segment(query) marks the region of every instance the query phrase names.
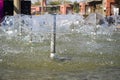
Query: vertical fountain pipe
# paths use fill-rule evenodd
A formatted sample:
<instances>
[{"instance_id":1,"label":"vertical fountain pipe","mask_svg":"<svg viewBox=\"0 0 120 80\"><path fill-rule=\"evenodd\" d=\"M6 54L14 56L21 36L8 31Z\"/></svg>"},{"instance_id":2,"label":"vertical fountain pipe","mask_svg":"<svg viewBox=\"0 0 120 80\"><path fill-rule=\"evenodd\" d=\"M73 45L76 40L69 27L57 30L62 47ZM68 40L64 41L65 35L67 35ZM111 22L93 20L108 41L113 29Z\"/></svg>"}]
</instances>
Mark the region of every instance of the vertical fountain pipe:
<instances>
[{"instance_id":1,"label":"vertical fountain pipe","mask_svg":"<svg viewBox=\"0 0 120 80\"><path fill-rule=\"evenodd\" d=\"M53 59L57 56L55 55L56 53L56 14L53 14L53 23L51 35L51 49L50 58Z\"/></svg>"},{"instance_id":2,"label":"vertical fountain pipe","mask_svg":"<svg viewBox=\"0 0 120 80\"><path fill-rule=\"evenodd\" d=\"M21 12L21 0L13 0L14 2L14 15L20 14ZM19 34L21 37L22 31L21 20L21 16L19 16Z\"/></svg>"},{"instance_id":3,"label":"vertical fountain pipe","mask_svg":"<svg viewBox=\"0 0 120 80\"><path fill-rule=\"evenodd\" d=\"M14 0L14 15L22 13L21 12L21 0Z\"/></svg>"}]
</instances>

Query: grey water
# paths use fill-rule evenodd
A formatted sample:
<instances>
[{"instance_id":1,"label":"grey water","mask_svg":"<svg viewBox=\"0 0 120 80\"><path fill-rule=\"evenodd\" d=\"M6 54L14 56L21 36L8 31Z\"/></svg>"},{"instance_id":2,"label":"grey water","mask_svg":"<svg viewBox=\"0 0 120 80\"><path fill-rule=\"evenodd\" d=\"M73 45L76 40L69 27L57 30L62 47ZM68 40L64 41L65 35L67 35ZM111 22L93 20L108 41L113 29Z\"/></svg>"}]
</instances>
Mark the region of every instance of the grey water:
<instances>
[{"instance_id":1,"label":"grey water","mask_svg":"<svg viewBox=\"0 0 120 80\"><path fill-rule=\"evenodd\" d=\"M50 50L50 44L53 22L54 24L53 15L49 14L42 15L38 16L19 15L13 16L6 16L1 24L0 31L0 80L118 80L120 79L119 74L120 76L120 34L119 30L120 22L120 17L119 15L115 16L111 16L107 18L100 14L96 13L92 13L86 18L78 14L58 15L56 15L56 54L62 57L66 57L71 58L71 60L60 62L62 61L52 60L49 58Z\"/></svg>"}]
</instances>

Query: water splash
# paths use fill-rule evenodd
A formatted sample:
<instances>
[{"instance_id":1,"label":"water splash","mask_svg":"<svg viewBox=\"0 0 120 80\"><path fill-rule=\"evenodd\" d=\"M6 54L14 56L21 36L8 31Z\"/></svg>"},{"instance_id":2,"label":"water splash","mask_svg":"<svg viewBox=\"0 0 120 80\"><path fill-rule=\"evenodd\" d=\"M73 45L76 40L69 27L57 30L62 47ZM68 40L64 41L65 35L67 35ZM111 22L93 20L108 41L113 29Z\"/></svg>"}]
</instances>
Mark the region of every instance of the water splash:
<instances>
[{"instance_id":1,"label":"water splash","mask_svg":"<svg viewBox=\"0 0 120 80\"><path fill-rule=\"evenodd\" d=\"M115 41L116 40L112 39L112 34L113 36L115 32L116 34L116 25L119 25L119 16L112 16L114 20L115 18L116 20L115 24L109 25L105 17L102 15L98 13L92 13L86 18L85 18L82 16L77 14L61 15L57 15L57 20L56 18L57 26L57 37L58 43L62 41L62 43L66 42L70 42L65 45L69 45L70 43L78 44L79 44L77 48L81 48L80 52L84 51L83 52L87 50L89 52L94 52L104 46L106 46L107 45L103 45L103 42L99 43L96 41L104 39L103 40L103 41L105 40L111 42ZM36 16L21 15L11 16L6 16L5 19L1 24L1 35L3 35L9 40L15 39L16 40L28 42L38 42L42 43L45 41L50 41L51 27L52 29L53 23L53 16L49 14L44 14L46 15ZM84 40L84 41L80 39L83 38ZM60 50L63 51L60 48L58 51ZM88 39L86 38L88 35ZM73 48L75 47L73 46L72 46ZM71 44L72 45L74 44ZM88 48L85 48L86 47Z\"/></svg>"}]
</instances>

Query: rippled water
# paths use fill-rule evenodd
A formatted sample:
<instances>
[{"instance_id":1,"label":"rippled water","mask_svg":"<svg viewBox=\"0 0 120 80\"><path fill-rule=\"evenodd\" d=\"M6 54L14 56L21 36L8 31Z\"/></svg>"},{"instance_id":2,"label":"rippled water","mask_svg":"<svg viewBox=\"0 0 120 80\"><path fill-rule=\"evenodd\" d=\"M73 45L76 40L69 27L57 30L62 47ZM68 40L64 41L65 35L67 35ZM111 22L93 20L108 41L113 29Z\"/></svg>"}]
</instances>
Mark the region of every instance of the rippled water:
<instances>
[{"instance_id":1,"label":"rippled water","mask_svg":"<svg viewBox=\"0 0 120 80\"><path fill-rule=\"evenodd\" d=\"M116 24L109 25L105 20L103 16L102 18L104 22L102 25L97 22L101 19L98 18L94 20L98 14L91 14L88 18L84 19L84 17L76 14L77 15L73 15L69 14L71 15L58 15L56 16L57 20L56 47L56 54L61 57L65 57L70 58L69 60L65 60L61 61L57 60L52 60L49 58L50 50L50 46L51 30L53 23L53 15L32 16L20 15L13 16L9 17L6 17L4 21L3 20L2 25L0 28L0 80L120 80L119 74L120 76L120 35L119 30L116 29L117 26L119 26L119 19L117 20Z\"/></svg>"}]
</instances>

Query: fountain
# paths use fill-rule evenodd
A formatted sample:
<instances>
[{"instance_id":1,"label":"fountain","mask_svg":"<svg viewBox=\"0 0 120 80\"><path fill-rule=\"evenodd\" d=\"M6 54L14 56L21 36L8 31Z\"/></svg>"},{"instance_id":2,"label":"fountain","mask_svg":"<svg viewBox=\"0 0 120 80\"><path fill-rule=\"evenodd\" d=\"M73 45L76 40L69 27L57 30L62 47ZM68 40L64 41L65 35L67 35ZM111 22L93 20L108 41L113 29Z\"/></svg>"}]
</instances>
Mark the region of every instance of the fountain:
<instances>
[{"instance_id":1,"label":"fountain","mask_svg":"<svg viewBox=\"0 0 120 80\"><path fill-rule=\"evenodd\" d=\"M49 56L51 51L50 50L51 34L53 30L51 30L54 24L53 25L54 20L53 15L49 14L42 15L38 16L19 15L11 16L6 16L1 24L0 31L0 79L3 80L48 80L102 80L119 80L120 78L119 76L120 72L120 61L119 63L120 57L120 36L119 29L118 31L116 27L120 25L120 17L118 16L111 16L115 22L109 25L109 23L106 19L105 17L100 14L96 13L92 13L94 14L91 14L86 18L78 14L76 14L60 15L56 14L56 49L55 54L59 56L63 61L57 60L59 59L54 60L50 59ZM62 59L64 57L69 59L71 60L66 60Z\"/></svg>"}]
</instances>

